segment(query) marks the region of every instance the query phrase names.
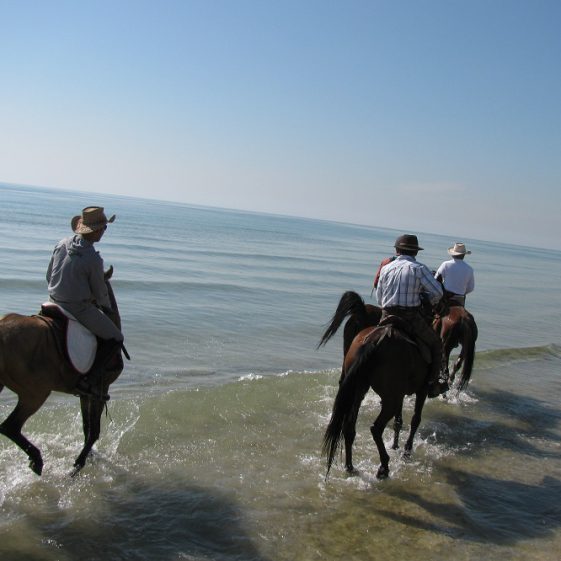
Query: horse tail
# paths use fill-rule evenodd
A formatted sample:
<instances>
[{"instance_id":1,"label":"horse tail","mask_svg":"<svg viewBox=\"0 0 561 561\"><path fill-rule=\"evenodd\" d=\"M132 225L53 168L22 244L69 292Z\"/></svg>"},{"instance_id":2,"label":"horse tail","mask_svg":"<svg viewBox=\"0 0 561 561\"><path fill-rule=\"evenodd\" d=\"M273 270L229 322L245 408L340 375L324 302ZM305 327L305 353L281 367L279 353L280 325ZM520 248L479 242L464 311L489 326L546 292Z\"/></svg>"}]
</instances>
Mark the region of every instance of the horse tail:
<instances>
[{"instance_id":1,"label":"horse tail","mask_svg":"<svg viewBox=\"0 0 561 561\"><path fill-rule=\"evenodd\" d=\"M458 384L458 390L461 391L465 389L469 383L473 368L475 357L475 344L478 334L477 326L471 315L468 320L464 320L463 331L462 352L464 353L464 357L461 375L461 378Z\"/></svg>"},{"instance_id":2,"label":"horse tail","mask_svg":"<svg viewBox=\"0 0 561 561\"><path fill-rule=\"evenodd\" d=\"M331 319L330 324L326 330L316 348L318 348L326 344L329 339L335 334L342 323L348 316L354 315L362 326L367 324L367 314L364 301L360 295L353 291L347 291L342 295L337 308Z\"/></svg>"},{"instance_id":3,"label":"horse tail","mask_svg":"<svg viewBox=\"0 0 561 561\"><path fill-rule=\"evenodd\" d=\"M331 418L323 438L322 454L327 456L327 477L342 439L345 425L353 417L353 411L360 405L370 386L369 376L367 374L367 362L372 356L375 345L366 345L359 350L354 361L341 382L334 403Z\"/></svg>"}]
</instances>

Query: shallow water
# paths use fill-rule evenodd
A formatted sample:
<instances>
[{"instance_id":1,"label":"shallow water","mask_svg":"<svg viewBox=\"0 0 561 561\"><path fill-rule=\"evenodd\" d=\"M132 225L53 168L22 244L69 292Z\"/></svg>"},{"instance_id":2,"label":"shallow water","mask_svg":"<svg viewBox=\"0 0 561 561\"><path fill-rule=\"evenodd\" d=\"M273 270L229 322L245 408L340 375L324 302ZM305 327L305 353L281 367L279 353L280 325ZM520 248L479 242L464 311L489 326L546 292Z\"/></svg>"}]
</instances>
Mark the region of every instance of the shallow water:
<instances>
[{"instance_id":1,"label":"shallow water","mask_svg":"<svg viewBox=\"0 0 561 561\"><path fill-rule=\"evenodd\" d=\"M559 406L561 353L554 288L559 278L559 253L515 247L503 248L489 242L467 240L479 285L467 304L481 328L473 379L466 393L428 401L411 460L392 450L389 481L375 479L378 457L368 429L376 414L378 398L369 393L360 411L355 448L357 476L347 476L338 461L327 480L320 446L336 391L341 350L340 335L318 352L315 346L344 289L358 290L368 302L374 268L396 237L392 231L100 196L101 203L119 216L100 248L106 260L116 265L115 287L133 360L113 387L100 441L90 462L77 478L68 477L82 440L77 399L55 394L28 423L25 432L42 450L46 467L40 479L27 469L25 455L6 439L0 439L0 559L5 560L145 559L234 560L386 559L391 560L556 560L561 543L561 458ZM0 224L0 308L32 314L45 295L44 272L53 243L64 234L73 211L91 203L92 195L0 187L3 207L11 221ZM436 267L450 239L421 234L426 250L423 261ZM16 397L5 389L0 395L0 418L7 417ZM534 290L536 274L547 266L557 275L541 281L540 291ZM42 235L27 232L31 220L44 221ZM408 399L405 410L404 441L414 402Z\"/></svg>"}]
</instances>

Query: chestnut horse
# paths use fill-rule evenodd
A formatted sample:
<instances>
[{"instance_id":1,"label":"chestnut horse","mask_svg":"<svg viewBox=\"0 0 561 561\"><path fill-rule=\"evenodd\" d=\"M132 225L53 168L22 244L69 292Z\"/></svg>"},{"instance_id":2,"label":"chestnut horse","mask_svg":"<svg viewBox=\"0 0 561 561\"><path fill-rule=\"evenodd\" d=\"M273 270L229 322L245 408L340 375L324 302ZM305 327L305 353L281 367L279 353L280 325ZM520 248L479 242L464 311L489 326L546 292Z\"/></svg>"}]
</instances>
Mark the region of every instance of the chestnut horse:
<instances>
[{"instance_id":1,"label":"chestnut horse","mask_svg":"<svg viewBox=\"0 0 561 561\"><path fill-rule=\"evenodd\" d=\"M21 432L24 422L41 408L52 391L73 394L78 375L60 351L56 339L56 335L46 319L36 316L27 316L11 313L0 319L0 391L6 386L18 396L18 401L14 410L0 425L0 432L9 438L27 454L30 468L38 475L42 474L43 462L40 450L27 439ZM104 401L88 396L80 396L84 438L84 446L74 463L73 476L84 466L93 445L99 439L101 415L104 405ZM119 328L121 323L118 309L110 282L113 271L112 266L105 274L106 282L112 306L111 318ZM111 383L115 381L123 369L122 360L119 354L119 359L104 376L103 394L106 394Z\"/></svg>"},{"instance_id":2,"label":"chestnut horse","mask_svg":"<svg viewBox=\"0 0 561 561\"><path fill-rule=\"evenodd\" d=\"M445 316L436 316L433 323L434 328L441 338L443 345L443 359L442 368L443 372L447 377L451 387L456 375L461 368L461 375L458 385L458 392L466 388L471 378L475 356L475 345L478 335L478 329L472 314L462 306L456 306L452 305ZM461 346L460 354L453 366L452 372L448 371L451 351L458 346Z\"/></svg>"},{"instance_id":3,"label":"chestnut horse","mask_svg":"<svg viewBox=\"0 0 561 561\"><path fill-rule=\"evenodd\" d=\"M345 354L339 388L334 404L332 415L324 436L323 450L327 457L327 474L330 470L342 437L345 442L345 469L353 473L352 448L356 434L356 422L361 402L370 387L381 397L381 410L370 430L378 450L381 464L376 475L379 479L389 476L389 457L383 441L383 432L390 419L395 418L395 434L393 448L397 447L404 396L415 394L416 398L410 433L405 446L406 456L411 453L415 434L420 424L422 411L427 395L427 385L428 365L415 344L392 324L381 327L366 327L356 334L348 347L345 340ZM366 306L360 296L353 292L346 292L342 297L330 325L324 334L318 346L324 345L336 331L346 316L356 314L355 323L346 335L350 337L356 326L380 316L380 309L372 310L370 317L366 312Z\"/></svg>"}]
</instances>

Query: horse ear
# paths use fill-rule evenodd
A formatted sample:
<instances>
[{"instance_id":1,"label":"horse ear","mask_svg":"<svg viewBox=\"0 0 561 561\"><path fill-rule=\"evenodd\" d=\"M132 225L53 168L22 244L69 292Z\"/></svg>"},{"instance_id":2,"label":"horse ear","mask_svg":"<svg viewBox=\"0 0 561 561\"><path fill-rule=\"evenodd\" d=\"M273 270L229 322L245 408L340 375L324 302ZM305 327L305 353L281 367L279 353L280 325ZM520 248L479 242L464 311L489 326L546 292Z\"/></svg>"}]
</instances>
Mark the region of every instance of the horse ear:
<instances>
[{"instance_id":1,"label":"horse ear","mask_svg":"<svg viewBox=\"0 0 561 561\"><path fill-rule=\"evenodd\" d=\"M107 271L105 271L104 276L105 280L107 281L111 279L113 274L114 269L112 265L111 265Z\"/></svg>"}]
</instances>

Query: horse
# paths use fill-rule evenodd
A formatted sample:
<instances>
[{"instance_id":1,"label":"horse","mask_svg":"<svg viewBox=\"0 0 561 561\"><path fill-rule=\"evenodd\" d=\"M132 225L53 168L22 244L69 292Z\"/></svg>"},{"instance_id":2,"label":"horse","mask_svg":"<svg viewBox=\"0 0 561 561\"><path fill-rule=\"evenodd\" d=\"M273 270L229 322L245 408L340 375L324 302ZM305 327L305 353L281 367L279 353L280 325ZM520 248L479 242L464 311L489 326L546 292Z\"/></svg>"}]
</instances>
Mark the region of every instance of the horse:
<instances>
[{"instance_id":1,"label":"horse","mask_svg":"<svg viewBox=\"0 0 561 561\"><path fill-rule=\"evenodd\" d=\"M5 386L18 395L18 401L13 411L0 425L0 432L10 439L28 455L30 469L38 475L42 475L43 461L40 450L25 437L21 431L25 422L41 408L52 391L74 394L74 387L77 380L77 374L57 344L57 336L51 327L49 319L38 316L27 316L11 313L0 319L0 392ZM101 417L105 402L92 396L80 396L84 445L74 464L73 477L83 468L94 444L100 436ZM108 315L117 326L122 327L118 308L110 282L113 271L113 266L104 275L111 303L111 311ZM115 363L104 375L102 393L106 394L110 385L117 379L124 367L120 353Z\"/></svg>"},{"instance_id":2,"label":"horse","mask_svg":"<svg viewBox=\"0 0 561 561\"><path fill-rule=\"evenodd\" d=\"M327 343L330 338L335 334L345 319L348 318L343 331L343 357L345 357L350 347L353 340L359 332L368 327L372 327L378 325L382 315L382 310L380 307L365 303L361 296L353 291L347 291L342 296L335 312L330 321L330 323L316 348L319 348ZM394 440L392 445L392 449L399 449L399 436L403 424L402 411L395 415L394 424ZM343 381L345 374L344 368L342 368L339 384Z\"/></svg>"},{"instance_id":3,"label":"horse","mask_svg":"<svg viewBox=\"0 0 561 561\"><path fill-rule=\"evenodd\" d=\"M363 329L354 339L344 359L344 377L337 392L330 421L324 435L323 444L323 452L327 457L327 476L340 443L343 436L345 441L345 468L350 473L355 472L352 457L352 446L356 433L356 422L360 405L370 387L381 397L381 410L370 429L380 457L380 465L376 475L379 480L389 477L389 457L383 439L383 432L388 422L401 413L405 396L415 394L415 404L409 436L405 445L405 455L409 457L413 448L413 439L421 421L422 410L427 397L427 389L428 364L423 358L416 344L392 325L388 325Z\"/></svg>"},{"instance_id":4,"label":"horse","mask_svg":"<svg viewBox=\"0 0 561 561\"><path fill-rule=\"evenodd\" d=\"M323 443L323 452L327 457L327 475L330 470L342 437L345 442L345 467L348 473L355 472L352 459L352 448L356 434L356 422L361 402L370 387L380 396L382 405L381 411L371 428L371 432L378 449L381 463L377 473L379 480L389 476L389 458L382 436L387 423L394 417L394 439L392 448L397 449L399 436L402 425L402 409L405 396L415 394L415 403L410 432L405 447L405 456L411 455L413 440L421 421L422 410L427 397L427 386L428 364L423 358L420 350L411 339L390 324L382 327L363 327L347 347L348 339L344 343L345 351L341 378L330 421L325 433ZM317 347L324 345L335 332L347 316L355 317L355 322L349 327L346 337L351 337L356 325L369 321L378 321L382 311L372 305L369 315L361 297L353 292L346 292L342 297L330 324Z\"/></svg>"},{"instance_id":5,"label":"horse","mask_svg":"<svg viewBox=\"0 0 561 561\"><path fill-rule=\"evenodd\" d=\"M458 385L458 392L462 391L468 384L471 378L475 356L475 345L478 335L478 329L472 314L466 310L463 306L451 305L446 314L442 316L436 315L433 322L433 327L440 337L443 344L442 370L448 379L450 386L454 383L456 375L461 369L461 375ZM453 366L451 374L449 369L450 355L452 350L461 345L460 354Z\"/></svg>"}]
</instances>

